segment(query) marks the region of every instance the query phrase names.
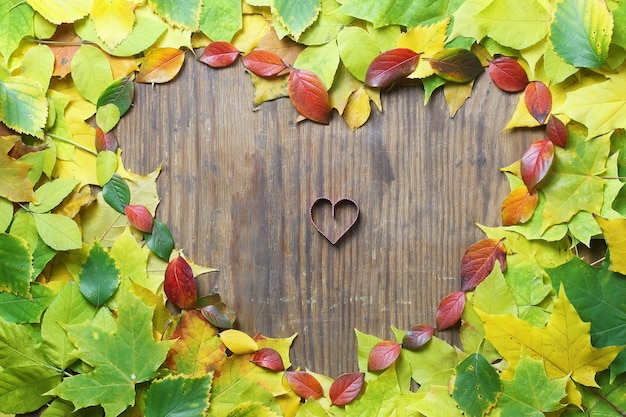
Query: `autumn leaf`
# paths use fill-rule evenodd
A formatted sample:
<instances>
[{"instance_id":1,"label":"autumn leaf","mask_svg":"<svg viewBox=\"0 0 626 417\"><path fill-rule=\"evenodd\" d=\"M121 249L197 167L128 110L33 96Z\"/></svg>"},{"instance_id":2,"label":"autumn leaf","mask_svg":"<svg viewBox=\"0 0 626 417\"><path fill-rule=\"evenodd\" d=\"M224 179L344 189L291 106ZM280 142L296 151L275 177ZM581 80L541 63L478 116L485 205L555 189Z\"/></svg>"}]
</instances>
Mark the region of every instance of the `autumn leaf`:
<instances>
[{"instance_id":1,"label":"autumn leaf","mask_svg":"<svg viewBox=\"0 0 626 417\"><path fill-rule=\"evenodd\" d=\"M131 6L126 0L94 0L89 17L93 22L98 35L109 48L114 48L118 45L131 33L135 20L135 15Z\"/></svg>"},{"instance_id":2,"label":"autumn leaf","mask_svg":"<svg viewBox=\"0 0 626 417\"><path fill-rule=\"evenodd\" d=\"M451 82L464 83L471 81L485 70L475 54L468 50L460 48L445 49L429 58L429 62L435 74L441 78Z\"/></svg>"},{"instance_id":3,"label":"autumn leaf","mask_svg":"<svg viewBox=\"0 0 626 417\"><path fill-rule=\"evenodd\" d=\"M552 96L550 91L544 83L540 81L533 81L528 83L524 91L524 100L526 107L532 116L541 124L545 123L552 109Z\"/></svg>"},{"instance_id":4,"label":"autumn leaf","mask_svg":"<svg viewBox=\"0 0 626 417\"><path fill-rule=\"evenodd\" d=\"M497 399L501 395L502 386L499 375L487 360L481 354L475 353L466 358L455 367L454 387L452 392L452 396L466 416L480 417L486 415L495 406Z\"/></svg>"},{"instance_id":5,"label":"autumn leaf","mask_svg":"<svg viewBox=\"0 0 626 417\"><path fill-rule=\"evenodd\" d=\"M78 0L70 2L59 0L28 0L28 4L36 11L40 14L47 20L57 25L64 23L71 23L76 21L87 15L89 13L92 2L88 0Z\"/></svg>"},{"instance_id":6,"label":"autumn leaf","mask_svg":"<svg viewBox=\"0 0 626 417\"><path fill-rule=\"evenodd\" d=\"M548 139L554 143L554 145L559 146L565 148L567 144L567 129L564 123L557 117L551 114L548 119L546 126L546 132L548 136Z\"/></svg>"},{"instance_id":7,"label":"autumn leaf","mask_svg":"<svg viewBox=\"0 0 626 417\"><path fill-rule=\"evenodd\" d=\"M296 393L298 395L304 399L320 399L323 395L322 387L317 379L310 373L303 371L288 371L284 373L286 378L291 387Z\"/></svg>"},{"instance_id":8,"label":"autumn leaf","mask_svg":"<svg viewBox=\"0 0 626 417\"><path fill-rule=\"evenodd\" d=\"M415 69L418 63L420 55L412 50L407 48L398 48L386 51L376 57L370 64L367 70L365 81L365 85L372 87L387 87L404 78L411 74Z\"/></svg>"},{"instance_id":9,"label":"autumn leaf","mask_svg":"<svg viewBox=\"0 0 626 417\"><path fill-rule=\"evenodd\" d=\"M260 77L273 77L279 74L287 68L287 67L280 57L276 54L272 52L257 49L252 51L242 58L243 65L254 74Z\"/></svg>"},{"instance_id":10,"label":"autumn leaf","mask_svg":"<svg viewBox=\"0 0 626 417\"><path fill-rule=\"evenodd\" d=\"M407 331L402 340L402 348L408 349L414 351L418 350L431 340L435 330L433 327L425 324L414 326L408 331Z\"/></svg>"},{"instance_id":11,"label":"autumn leaf","mask_svg":"<svg viewBox=\"0 0 626 417\"><path fill-rule=\"evenodd\" d=\"M461 279L462 283L461 288L462 291L471 291L490 274L497 260L503 272L506 270L506 250L502 240L488 239L484 239L475 243L468 248L463 257L461 263Z\"/></svg>"},{"instance_id":12,"label":"autumn leaf","mask_svg":"<svg viewBox=\"0 0 626 417\"><path fill-rule=\"evenodd\" d=\"M489 73L491 79L497 87L504 91L511 92L520 92L525 89L529 81L526 72L516 59L509 57L503 56L490 61L488 69Z\"/></svg>"},{"instance_id":13,"label":"autumn leaf","mask_svg":"<svg viewBox=\"0 0 626 417\"><path fill-rule=\"evenodd\" d=\"M137 77L137 82L144 83L164 83L172 80L178 73L182 67L184 60L184 51L179 49L171 48L156 48L149 51L145 57Z\"/></svg>"},{"instance_id":14,"label":"autumn leaf","mask_svg":"<svg viewBox=\"0 0 626 417\"><path fill-rule=\"evenodd\" d=\"M45 96L45 93L39 83L34 80L21 76L11 76L0 79L0 121L10 128L18 132L27 134L42 138L48 112L48 103Z\"/></svg>"},{"instance_id":15,"label":"autumn leaf","mask_svg":"<svg viewBox=\"0 0 626 417\"><path fill-rule=\"evenodd\" d=\"M449 328L457 324L461 317L465 303L465 291L460 291L449 294L442 299L438 306L436 318L436 324L438 329L441 330Z\"/></svg>"},{"instance_id":16,"label":"autumn leaf","mask_svg":"<svg viewBox=\"0 0 626 417\"><path fill-rule=\"evenodd\" d=\"M75 33L73 25L67 24L57 26L54 36L50 40L54 42L49 46L55 57L53 75L63 78L71 72L71 63L75 54L81 46L81 38Z\"/></svg>"},{"instance_id":17,"label":"autumn leaf","mask_svg":"<svg viewBox=\"0 0 626 417\"><path fill-rule=\"evenodd\" d=\"M525 223L531 219L538 204L539 197L537 192L529 192L526 186L522 186L515 188L505 199L502 204L501 214L503 226L507 226Z\"/></svg>"},{"instance_id":18,"label":"autumn leaf","mask_svg":"<svg viewBox=\"0 0 626 417\"><path fill-rule=\"evenodd\" d=\"M277 21L284 26L287 31L293 36L296 41L307 28L312 25L318 16L321 4L320 0L274 0L272 4L273 13Z\"/></svg>"},{"instance_id":19,"label":"autumn leaf","mask_svg":"<svg viewBox=\"0 0 626 417\"><path fill-rule=\"evenodd\" d=\"M261 367L275 371L284 371L285 369L282 358L278 352L272 348L266 347L260 349L254 353L252 357L251 362Z\"/></svg>"},{"instance_id":20,"label":"autumn leaf","mask_svg":"<svg viewBox=\"0 0 626 417\"><path fill-rule=\"evenodd\" d=\"M203 63L211 67L218 68L226 67L234 63L241 52L231 44L224 41L215 41L206 46L198 60Z\"/></svg>"},{"instance_id":21,"label":"autumn leaf","mask_svg":"<svg viewBox=\"0 0 626 417\"><path fill-rule=\"evenodd\" d=\"M368 382L367 386L363 394L350 403L346 405L346 415L380 417L392 415L396 408L396 402L400 400L401 392L398 375L395 367L390 367L385 371L376 379Z\"/></svg>"},{"instance_id":22,"label":"autumn leaf","mask_svg":"<svg viewBox=\"0 0 626 417\"><path fill-rule=\"evenodd\" d=\"M124 212L128 218L131 225L140 231L147 233L151 232L154 220L153 216L145 206L141 205L133 205L129 204L124 207Z\"/></svg>"},{"instance_id":23,"label":"autumn leaf","mask_svg":"<svg viewBox=\"0 0 626 417\"><path fill-rule=\"evenodd\" d=\"M534 327L526 322L515 317L503 315L498 316L479 313L485 325L486 337L509 363L509 367L505 374L509 376L517 366L523 350L533 359L543 358L547 375L551 378L561 378L568 375L575 381L585 386L596 387L595 377L596 373L607 368L624 346L614 346L595 349L591 344L589 333L590 324L582 321L561 287L548 324L543 328Z\"/></svg>"},{"instance_id":24,"label":"autumn leaf","mask_svg":"<svg viewBox=\"0 0 626 417\"><path fill-rule=\"evenodd\" d=\"M19 202L30 202L35 201L35 195L32 184L28 178L28 173L31 166L27 164L14 159L7 155L15 143L20 140L17 136L0 137L0 197L3 197L10 201Z\"/></svg>"},{"instance_id":25,"label":"autumn leaf","mask_svg":"<svg viewBox=\"0 0 626 417\"><path fill-rule=\"evenodd\" d=\"M298 112L305 117L315 122L323 124L329 124L330 120L331 112L328 92L322 81L313 73L309 71L296 69L294 67L289 76L289 83L288 87L289 95L291 101Z\"/></svg>"},{"instance_id":26,"label":"autumn leaf","mask_svg":"<svg viewBox=\"0 0 626 417\"><path fill-rule=\"evenodd\" d=\"M97 152L106 151L116 152L119 146L117 139L114 133L110 132L105 133L103 130L96 126L95 139L95 145Z\"/></svg>"},{"instance_id":27,"label":"autumn leaf","mask_svg":"<svg viewBox=\"0 0 626 417\"><path fill-rule=\"evenodd\" d=\"M233 329L228 329L221 332L220 335L222 342L232 353L239 355L254 353L260 348L254 339L242 331Z\"/></svg>"},{"instance_id":28,"label":"autumn leaf","mask_svg":"<svg viewBox=\"0 0 626 417\"><path fill-rule=\"evenodd\" d=\"M365 374L361 372L357 372L355 373L350 373L342 374L333 381L329 390L329 396L332 405L339 406L343 406L348 404L355 400L361 392L363 388Z\"/></svg>"},{"instance_id":29,"label":"autumn leaf","mask_svg":"<svg viewBox=\"0 0 626 417\"><path fill-rule=\"evenodd\" d=\"M190 376L182 374L176 375L169 375L162 379L154 380L146 392L145 400L146 404L145 417L155 417L167 415L205 415L209 405L210 390L212 378L212 374L208 373L202 375L194 376Z\"/></svg>"},{"instance_id":30,"label":"autumn leaf","mask_svg":"<svg viewBox=\"0 0 626 417\"><path fill-rule=\"evenodd\" d=\"M546 139L534 142L528 149L523 156L521 160L521 177L529 191L534 193L536 185L542 181L546 177L554 159L554 146L552 141Z\"/></svg>"},{"instance_id":31,"label":"autumn leaf","mask_svg":"<svg viewBox=\"0 0 626 417\"><path fill-rule=\"evenodd\" d=\"M131 107L134 96L134 86L131 77L127 76L116 80L107 86L98 98L96 105L99 108L108 104L114 104L119 110L120 117L124 115Z\"/></svg>"},{"instance_id":32,"label":"autumn leaf","mask_svg":"<svg viewBox=\"0 0 626 417\"><path fill-rule=\"evenodd\" d=\"M173 26L179 27L186 30L194 31L198 29L201 11L202 1L198 0L148 0L148 2L161 17L167 22Z\"/></svg>"},{"instance_id":33,"label":"autumn leaf","mask_svg":"<svg viewBox=\"0 0 626 417\"><path fill-rule=\"evenodd\" d=\"M343 112L343 117L346 123L351 130L355 130L362 126L369 118L371 111L370 98L365 88L361 87L354 91L349 97Z\"/></svg>"},{"instance_id":34,"label":"autumn leaf","mask_svg":"<svg viewBox=\"0 0 626 417\"><path fill-rule=\"evenodd\" d=\"M194 307L196 303L197 295L196 285L193 270L187 261L181 256L177 256L169 262L165 272L164 289L167 298L178 307L184 309L189 309Z\"/></svg>"},{"instance_id":35,"label":"autumn leaf","mask_svg":"<svg viewBox=\"0 0 626 417\"><path fill-rule=\"evenodd\" d=\"M401 345L392 341L383 341L376 344L369 353L368 362L368 371L381 371L386 369L394 363L400 354L401 350Z\"/></svg>"},{"instance_id":36,"label":"autumn leaf","mask_svg":"<svg viewBox=\"0 0 626 417\"><path fill-rule=\"evenodd\" d=\"M25 297L29 294L32 275L33 271L32 260L32 256L26 241L22 237L2 233L0 236L0 263L3 273L0 279L0 291L7 292Z\"/></svg>"}]
</instances>

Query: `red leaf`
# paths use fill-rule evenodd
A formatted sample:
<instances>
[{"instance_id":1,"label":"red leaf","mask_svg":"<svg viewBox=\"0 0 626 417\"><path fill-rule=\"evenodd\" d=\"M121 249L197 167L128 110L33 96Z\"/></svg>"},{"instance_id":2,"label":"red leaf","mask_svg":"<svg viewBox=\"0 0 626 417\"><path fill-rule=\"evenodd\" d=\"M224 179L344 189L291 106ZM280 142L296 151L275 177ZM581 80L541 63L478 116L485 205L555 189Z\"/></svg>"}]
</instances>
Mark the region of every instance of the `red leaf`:
<instances>
[{"instance_id":1,"label":"red leaf","mask_svg":"<svg viewBox=\"0 0 626 417\"><path fill-rule=\"evenodd\" d=\"M546 85L540 81L532 81L526 86L524 94L525 105L530 113L539 123L544 124L551 111L552 105L552 100L551 93Z\"/></svg>"},{"instance_id":2,"label":"red leaf","mask_svg":"<svg viewBox=\"0 0 626 417\"><path fill-rule=\"evenodd\" d=\"M150 49L145 56L141 65L140 71L137 75L137 82L142 83L164 83L172 80L180 71L183 65L185 56L185 52L179 49L166 47L167 48L158 48Z\"/></svg>"},{"instance_id":3,"label":"red leaf","mask_svg":"<svg viewBox=\"0 0 626 417\"><path fill-rule=\"evenodd\" d=\"M383 341L376 344L369 353L368 362L368 371L380 371L386 369L394 363L400 354L401 349L401 345L392 341Z\"/></svg>"},{"instance_id":4,"label":"red leaf","mask_svg":"<svg viewBox=\"0 0 626 417\"><path fill-rule=\"evenodd\" d=\"M115 152L118 148L118 142L115 136L111 131L106 133L103 132L101 128L96 126L95 141L95 147L98 152L105 151L110 151Z\"/></svg>"},{"instance_id":5,"label":"red leaf","mask_svg":"<svg viewBox=\"0 0 626 417\"><path fill-rule=\"evenodd\" d=\"M323 395L323 390L320 383L318 381L313 375L303 371L287 371L285 375L289 384L297 395L305 399L313 398L314 399L320 399Z\"/></svg>"},{"instance_id":6,"label":"red leaf","mask_svg":"<svg viewBox=\"0 0 626 417\"><path fill-rule=\"evenodd\" d=\"M370 87L387 87L399 80L405 78L415 70L419 60L419 54L407 48L396 48L382 53L375 58L370 64L367 70L365 84Z\"/></svg>"},{"instance_id":7,"label":"red leaf","mask_svg":"<svg viewBox=\"0 0 626 417\"><path fill-rule=\"evenodd\" d=\"M418 350L428 342L430 341L434 333L434 327L424 324L420 324L411 328L405 335L402 342L402 347L412 351Z\"/></svg>"},{"instance_id":8,"label":"red leaf","mask_svg":"<svg viewBox=\"0 0 626 417\"><path fill-rule=\"evenodd\" d=\"M493 268L497 259L500 263L501 268L504 273L506 267L506 252L502 240L488 239L484 239L470 246L463 256L461 264L461 291L471 291L490 274Z\"/></svg>"},{"instance_id":9,"label":"red leaf","mask_svg":"<svg viewBox=\"0 0 626 417\"><path fill-rule=\"evenodd\" d=\"M554 155L554 146L553 142L547 139L545 139L533 143L525 153L521 160L521 176L524 183L530 192L534 191L536 185L546 176L553 161Z\"/></svg>"},{"instance_id":10,"label":"red leaf","mask_svg":"<svg viewBox=\"0 0 626 417\"><path fill-rule=\"evenodd\" d=\"M276 54L272 52L261 50L254 50L242 58L242 62L247 69L256 75L262 77L272 77L277 75L287 68L287 67L280 57Z\"/></svg>"},{"instance_id":11,"label":"red leaf","mask_svg":"<svg viewBox=\"0 0 626 417\"><path fill-rule=\"evenodd\" d=\"M522 185L511 192L505 199L502 204L502 209L501 213L503 226L507 226L524 223L531 219L538 203L538 196L537 192L530 193L526 187Z\"/></svg>"},{"instance_id":12,"label":"red leaf","mask_svg":"<svg viewBox=\"0 0 626 417\"><path fill-rule=\"evenodd\" d=\"M251 362L257 365L270 370L277 371L281 371L285 370L284 364L282 358L279 353L275 350L269 347L265 347L260 349L254 353L252 357Z\"/></svg>"},{"instance_id":13,"label":"red leaf","mask_svg":"<svg viewBox=\"0 0 626 417\"><path fill-rule=\"evenodd\" d=\"M288 82L288 90L291 101L298 112L303 116L315 122L323 124L329 124L330 120L331 112L330 102L328 93L322 81L313 72L306 70L293 69L290 74Z\"/></svg>"},{"instance_id":14,"label":"red leaf","mask_svg":"<svg viewBox=\"0 0 626 417\"><path fill-rule=\"evenodd\" d=\"M365 374L361 372L354 373L347 373L340 376L332 383L329 392L329 396L331 401L331 405L340 406L346 405L352 402L360 393L364 384L364 380Z\"/></svg>"},{"instance_id":15,"label":"red leaf","mask_svg":"<svg viewBox=\"0 0 626 417\"><path fill-rule=\"evenodd\" d=\"M453 48L440 51L430 58L429 62L434 73L445 80L460 83L465 83L471 81L484 71L482 64L475 54L468 50L460 48Z\"/></svg>"},{"instance_id":16,"label":"red leaf","mask_svg":"<svg viewBox=\"0 0 626 417\"><path fill-rule=\"evenodd\" d=\"M459 291L450 294L443 298L438 307L436 318L436 325L439 330L446 329L455 325L460 320L465 304L465 292Z\"/></svg>"},{"instance_id":17,"label":"red leaf","mask_svg":"<svg viewBox=\"0 0 626 417\"><path fill-rule=\"evenodd\" d=\"M503 56L494 60L489 63L489 76L497 87L504 91L511 92L520 92L525 89L529 82L527 75L523 67L519 64L517 60L509 57Z\"/></svg>"},{"instance_id":18,"label":"red leaf","mask_svg":"<svg viewBox=\"0 0 626 417\"><path fill-rule=\"evenodd\" d=\"M546 125L546 131L549 139L556 145L564 148L567 144L567 130L565 124L558 118L551 114Z\"/></svg>"},{"instance_id":19,"label":"red leaf","mask_svg":"<svg viewBox=\"0 0 626 417\"><path fill-rule=\"evenodd\" d=\"M211 67L216 68L226 67L234 63L241 52L231 44L224 41L215 41L206 46L202 54L198 59L199 61L204 63Z\"/></svg>"},{"instance_id":20,"label":"red leaf","mask_svg":"<svg viewBox=\"0 0 626 417\"><path fill-rule=\"evenodd\" d=\"M197 299L197 292L192 268L183 257L179 256L169 262L166 268L164 284L164 290L167 297L170 301L180 308L185 309L190 309L194 307Z\"/></svg>"},{"instance_id":21,"label":"red leaf","mask_svg":"<svg viewBox=\"0 0 626 417\"><path fill-rule=\"evenodd\" d=\"M151 233L153 225L153 216L145 206L141 205L126 205L124 208L125 213L131 225L140 231L147 233Z\"/></svg>"}]
</instances>

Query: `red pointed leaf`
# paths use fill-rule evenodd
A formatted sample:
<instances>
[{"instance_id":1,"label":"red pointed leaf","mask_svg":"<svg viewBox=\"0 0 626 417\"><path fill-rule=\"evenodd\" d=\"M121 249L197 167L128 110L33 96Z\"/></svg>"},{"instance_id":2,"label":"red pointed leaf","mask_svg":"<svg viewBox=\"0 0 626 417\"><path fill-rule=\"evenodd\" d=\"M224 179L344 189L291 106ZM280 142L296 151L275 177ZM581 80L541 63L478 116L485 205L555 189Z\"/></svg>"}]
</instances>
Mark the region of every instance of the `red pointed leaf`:
<instances>
[{"instance_id":1,"label":"red pointed leaf","mask_svg":"<svg viewBox=\"0 0 626 417\"><path fill-rule=\"evenodd\" d=\"M542 81L531 81L526 87L524 91L524 98L526 107L532 116L541 124L545 123L551 111L552 105L552 98L551 93L547 86Z\"/></svg>"},{"instance_id":2,"label":"red pointed leaf","mask_svg":"<svg viewBox=\"0 0 626 417\"><path fill-rule=\"evenodd\" d=\"M438 307L436 318L436 325L439 330L447 329L455 325L460 320L465 304L465 292L460 291L449 294L443 298Z\"/></svg>"},{"instance_id":3,"label":"red pointed leaf","mask_svg":"<svg viewBox=\"0 0 626 417\"><path fill-rule=\"evenodd\" d=\"M298 395L304 399L310 399L308 398L318 399L323 396L323 390L318 380L312 374L302 371L287 371L285 375L289 384L297 395Z\"/></svg>"},{"instance_id":4,"label":"red pointed leaf","mask_svg":"<svg viewBox=\"0 0 626 417\"><path fill-rule=\"evenodd\" d=\"M435 329L431 326L425 324L421 324L411 328L405 335L402 342L402 347L413 351L418 350L428 342L430 341L434 333Z\"/></svg>"},{"instance_id":5,"label":"red pointed leaf","mask_svg":"<svg viewBox=\"0 0 626 417\"><path fill-rule=\"evenodd\" d=\"M166 268L164 283L164 290L167 297L170 301L180 308L185 309L190 309L194 307L197 299L197 293L193 271L191 267L183 257L179 256L169 262Z\"/></svg>"},{"instance_id":6,"label":"red pointed leaf","mask_svg":"<svg viewBox=\"0 0 626 417\"><path fill-rule=\"evenodd\" d=\"M524 223L531 219L538 203L538 196L537 192L529 193L527 188L522 185L511 192L505 199L502 204L501 216L503 225L507 226Z\"/></svg>"},{"instance_id":7,"label":"red pointed leaf","mask_svg":"<svg viewBox=\"0 0 626 417\"><path fill-rule=\"evenodd\" d=\"M340 376L332 383L329 391L329 395L332 405L339 406L343 406L348 404L358 397L363 387L365 374L361 372L354 373L347 373Z\"/></svg>"},{"instance_id":8,"label":"red pointed leaf","mask_svg":"<svg viewBox=\"0 0 626 417\"><path fill-rule=\"evenodd\" d=\"M484 239L470 246L463 256L461 264L461 291L471 291L490 274L493 268L497 259L500 263L501 268L504 273L506 267L506 250L501 240L489 239Z\"/></svg>"},{"instance_id":9,"label":"red pointed leaf","mask_svg":"<svg viewBox=\"0 0 626 417\"><path fill-rule=\"evenodd\" d=\"M525 89L529 82L528 77L523 67L519 64L517 60L506 56L502 56L490 62L488 70L490 77L496 86L502 90L508 92L520 92Z\"/></svg>"},{"instance_id":10,"label":"red pointed leaf","mask_svg":"<svg viewBox=\"0 0 626 417\"><path fill-rule=\"evenodd\" d=\"M368 362L368 371L380 371L386 369L394 363L400 354L401 349L401 345L392 341L383 341L376 344L369 353Z\"/></svg>"},{"instance_id":11,"label":"red pointed leaf","mask_svg":"<svg viewBox=\"0 0 626 417\"><path fill-rule=\"evenodd\" d=\"M287 68L287 67L280 57L276 54L272 52L261 50L254 50L242 58L242 62L247 69L256 75L262 77L272 77L277 75Z\"/></svg>"},{"instance_id":12,"label":"red pointed leaf","mask_svg":"<svg viewBox=\"0 0 626 417\"><path fill-rule=\"evenodd\" d=\"M546 125L546 131L549 139L556 145L564 148L567 144L567 130L565 124L558 118L551 114Z\"/></svg>"},{"instance_id":13,"label":"red pointed leaf","mask_svg":"<svg viewBox=\"0 0 626 417\"><path fill-rule=\"evenodd\" d=\"M291 101L298 112L303 116L315 122L323 124L329 124L330 120L331 112L330 102L328 93L323 83L316 74L307 70L303 70L293 69L290 74L288 82L288 90Z\"/></svg>"},{"instance_id":14,"label":"red pointed leaf","mask_svg":"<svg viewBox=\"0 0 626 417\"><path fill-rule=\"evenodd\" d=\"M365 84L370 87L387 87L399 80L405 78L415 70L419 60L419 54L407 48L398 48L386 51L377 56L370 64L367 70Z\"/></svg>"},{"instance_id":15,"label":"red pointed leaf","mask_svg":"<svg viewBox=\"0 0 626 417\"><path fill-rule=\"evenodd\" d=\"M226 67L234 63L241 52L231 44L224 41L215 41L206 46L202 54L198 59L200 61L211 67L217 68Z\"/></svg>"},{"instance_id":16,"label":"red pointed leaf","mask_svg":"<svg viewBox=\"0 0 626 417\"><path fill-rule=\"evenodd\" d=\"M534 191L535 187L547 174L553 161L554 155L554 145L552 141L545 139L533 143L524 154L521 160L521 177L529 191Z\"/></svg>"},{"instance_id":17,"label":"red pointed leaf","mask_svg":"<svg viewBox=\"0 0 626 417\"><path fill-rule=\"evenodd\" d=\"M445 80L460 83L465 83L471 81L484 71L484 69L478 58L475 54L468 50L460 48L452 48L443 50L437 53L428 60L434 73Z\"/></svg>"},{"instance_id":18,"label":"red pointed leaf","mask_svg":"<svg viewBox=\"0 0 626 417\"><path fill-rule=\"evenodd\" d=\"M152 215L146 207L142 205L126 205L124 208L125 213L131 225L140 231L147 233L151 233L153 225L154 220Z\"/></svg>"},{"instance_id":19,"label":"red pointed leaf","mask_svg":"<svg viewBox=\"0 0 626 417\"><path fill-rule=\"evenodd\" d=\"M98 152L105 151L110 151L115 152L118 148L118 142L115 136L111 131L104 133L100 127L96 126L95 139L95 147Z\"/></svg>"},{"instance_id":20,"label":"red pointed leaf","mask_svg":"<svg viewBox=\"0 0 626 417\"><path fill-rule=\"evenodd\" d=\"M254 353L252 357L251 362L257 365L270 370L277 371L281 371L285 370L284 364L282 358L278 352L274 349L267 347L260 349Z\"/></svg>"}]
</instances>

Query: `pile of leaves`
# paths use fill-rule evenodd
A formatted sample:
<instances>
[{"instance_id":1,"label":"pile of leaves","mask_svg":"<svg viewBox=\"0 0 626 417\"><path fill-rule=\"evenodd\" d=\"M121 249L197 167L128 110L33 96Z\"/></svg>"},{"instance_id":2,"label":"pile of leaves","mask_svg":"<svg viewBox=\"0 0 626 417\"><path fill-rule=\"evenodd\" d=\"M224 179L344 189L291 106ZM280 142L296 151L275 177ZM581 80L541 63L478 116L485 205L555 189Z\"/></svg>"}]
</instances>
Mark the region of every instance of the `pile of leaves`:
<instances>
[{"instance_id":1,"label":"pile of leaves","mask_svg":"<svg viewBox=\"0 0 626 417\"><path fill-rule=\"evenodd\" d=\"M623 188L626 171L626 3L615 0L474 0L442 2L415 0L69 0L0 0L0 225L0 416L38 411L44 416L331 416L626 416L626 249L626 192ZM507 127L545 129L546 139L533 143L519 161L503 169L512 189L502 205L502 227L481 226L486 238L471 246L461 261L461 288L440 301L435 326L423 323L404 330L394 328L395 341L358 333L358 370L332 378L290 365L289 350L295 336L279 339L233 330L235 314L214 294L198 298L194 278L212 270L194 264L178 251L166 224L154 217L159 201L156 190L157 171L142 176L124 169L114 128L133 103L134 83L168 83L197 51L199 61L214 67L228 66L241 57L255 87L255 104L287 96L304 119L328 124L335 110L353 130L364 124L386 89L407 84L423 86L427 102L435 90L443 89L452 116L471 94L473 80L486 70L496 86L520 98ZM608 252L598 267L577 257L577 247L605 243ZM459 324L462 347L453 347L434 333ZM181 309L166 309L166 299Z\"/></svg>"}]
</instances>

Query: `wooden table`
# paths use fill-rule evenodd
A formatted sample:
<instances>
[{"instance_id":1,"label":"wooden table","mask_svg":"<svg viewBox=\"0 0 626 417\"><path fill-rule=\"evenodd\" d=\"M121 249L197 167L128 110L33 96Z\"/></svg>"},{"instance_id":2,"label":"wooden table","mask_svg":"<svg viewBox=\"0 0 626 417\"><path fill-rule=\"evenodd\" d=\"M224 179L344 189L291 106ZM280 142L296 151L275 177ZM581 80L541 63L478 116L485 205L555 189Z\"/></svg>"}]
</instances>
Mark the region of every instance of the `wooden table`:
<instances>
[{"instance_id":1,"label":"wooden table","mask_svg":"<svg viewBox=\"0 0 626 417\"><path fill-rule=\"evenodd\" d=\"M292 351L292 363L333 377L357 369L355 328L385 339L392 338L391 325L404 329L420 323L434 324L437 306L443 296L460 288L459 269L462 255L471 244L484 237L474 223L500 225L500 206L509 189L500 168L518 160L531 142L542 137L541 131L502 132L519 97L500 92L485 74L478 78L471 100L451 120L442 92L437 92L425 108L422 88L402 88L383 94L384 115L375 110L365 126L353 133L336 113L329 127L296 120L298 115L287 98L253 107L253 87L241 64L222 70L212 70L188 57L185 67L173 83L155 86L137 85L135 106L117 128L127 168L144 174L163 164L158 186L162 201L156 216L170 226L178 247L194 262L221 270L198 279L204 293L216 287L227 304L238 313L237 327L249 333L261 332L270 337L286 337L298 332ZM310 204L323 195L332 199L351 198L357 202L362 213L356 227L334 247L314 228L309 217ZM458 339L458 330L449 330L437 334L452 343Z\"/></svg>"}]
</instances>

